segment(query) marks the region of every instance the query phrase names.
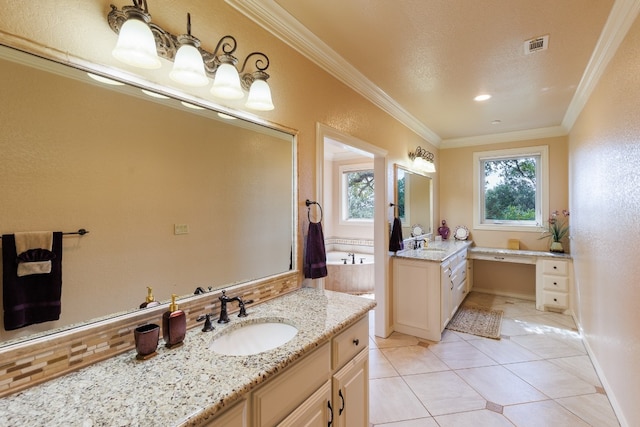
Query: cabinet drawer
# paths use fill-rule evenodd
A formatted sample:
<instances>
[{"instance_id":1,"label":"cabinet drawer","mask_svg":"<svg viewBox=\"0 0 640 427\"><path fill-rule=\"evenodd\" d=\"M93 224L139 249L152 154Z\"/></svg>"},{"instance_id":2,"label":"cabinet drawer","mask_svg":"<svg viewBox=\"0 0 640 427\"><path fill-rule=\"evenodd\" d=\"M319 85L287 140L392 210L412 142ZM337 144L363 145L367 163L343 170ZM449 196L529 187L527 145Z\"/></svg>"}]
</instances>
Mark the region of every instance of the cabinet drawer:
<instances>
[{"instance_id":1,"label":"cabinet drawer","mask_svg":"<svg viewBox=\"0 0 640 427\"><path fill-rule=\"evenodd\" d=\"M549 308L553 309L556 308L560 309L564 309L568 308L568 294L558 292L546 291L544 292L543 303L545 308Z\"/></svg>"},{"instance_id":2,"label":"cabinet drawer","mask_svg":"<svg viewBox=\"0 0 640 427\"><path fill-rule=\"evenodd\" d=\"M258 389L253 394L253 426L273 426L282 420L300 405L330 378L330 343L326 343L319 348Z\"/></svg>"},{"instance_id":3,"label":"cabinet drawer","mask_svg":"<svg viewBox=\"0 0 640 427\"><path fill-rule=\"evenodd\" d=\"M542 270L543 274L547 274L567 276L568 274L568 261L552 260L543 260L542 266Z\"/></svg>"},{"instance_id":4,"label":"cabinet drawer","mask_svg":"<svg viewBox=\"0 0 640 427\"><path fill-rule=\"evenodd\" d=\"M343 366L347 361L352 359L357 353L368 346L368 335L369 329L368 314L346 330L341 333L333 339L332 366L333 371Z\"/></svg>"},{"instance_id":5,"label":"cabinet drawer","mask_svg":"<svg viewBox=\"0 0 640 427\"><path fill-rule=\"evenodd\" d=\"M565 292L569 291L568 290L568 283L569 281L568 277L553 276L549 276L545 275L543 278L543 288L546 290Z\"/></svg>"}]
</instances>

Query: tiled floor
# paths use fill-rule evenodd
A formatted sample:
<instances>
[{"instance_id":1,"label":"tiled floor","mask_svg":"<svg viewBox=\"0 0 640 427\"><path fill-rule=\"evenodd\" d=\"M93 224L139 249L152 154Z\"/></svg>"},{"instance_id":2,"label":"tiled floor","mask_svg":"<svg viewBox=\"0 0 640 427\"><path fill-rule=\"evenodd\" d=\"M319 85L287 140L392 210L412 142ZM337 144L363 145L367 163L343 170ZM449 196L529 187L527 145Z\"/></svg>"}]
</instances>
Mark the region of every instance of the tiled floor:
<instances>
[{"instance_id":1,"label":"tiled floor","mask_svg":"<svg viewBox=\"0 0 640 427\"><path fill-rule=\"evenodd\" d=\"M500 341L444 330L442 342L436 343L394 332L385 340L373 335L373 311L371 316L370 349L370 422L372 426L399 427L499 427L503 426L534 427L548 426L559 427L598 427L619 426L608 399L596 374L571 316L535 310L534 302L471 292L463 304L475 304L504 311Z\"/></svg>"}]
</instances>

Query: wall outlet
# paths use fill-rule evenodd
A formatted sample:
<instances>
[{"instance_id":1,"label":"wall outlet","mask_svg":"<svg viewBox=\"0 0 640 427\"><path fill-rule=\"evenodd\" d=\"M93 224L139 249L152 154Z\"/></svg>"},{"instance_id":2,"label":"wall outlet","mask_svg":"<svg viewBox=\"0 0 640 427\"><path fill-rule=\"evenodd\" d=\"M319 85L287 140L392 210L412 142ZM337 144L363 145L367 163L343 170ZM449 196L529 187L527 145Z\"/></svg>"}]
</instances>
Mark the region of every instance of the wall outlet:
<instances>
[{"instance_id":1,"label":"wall outlet","mask_svg":"<svg viewBox=\"0 0 640 427\"><path fill-rule=\"evenodd\" d=\"M189 229L188 224L174 224L174 234L176 235L187 234L189 233Z\"/></svg>"}]
</instances>

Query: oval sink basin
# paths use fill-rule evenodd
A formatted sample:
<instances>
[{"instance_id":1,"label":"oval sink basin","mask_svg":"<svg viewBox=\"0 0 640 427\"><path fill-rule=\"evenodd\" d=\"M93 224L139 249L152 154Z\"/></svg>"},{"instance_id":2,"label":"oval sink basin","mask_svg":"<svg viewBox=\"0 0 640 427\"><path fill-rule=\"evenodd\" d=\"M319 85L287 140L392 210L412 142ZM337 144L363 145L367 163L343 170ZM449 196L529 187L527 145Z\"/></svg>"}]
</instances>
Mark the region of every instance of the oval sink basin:
<instances>
[{"instance_id":1,"label":"oval sink basin","mask_svg":"<svg viewBox=\"0 0 640 427\"><path fill-rule=\"evenodd\" d=\"M224 355L241 356L252 355L271 350L289 342L297 333L298 329L291 325L284 323L268 321L259 323L248 323L238 328L222 334L214 339L210 347L213 352Z\"/></svg>"}]
</instances>

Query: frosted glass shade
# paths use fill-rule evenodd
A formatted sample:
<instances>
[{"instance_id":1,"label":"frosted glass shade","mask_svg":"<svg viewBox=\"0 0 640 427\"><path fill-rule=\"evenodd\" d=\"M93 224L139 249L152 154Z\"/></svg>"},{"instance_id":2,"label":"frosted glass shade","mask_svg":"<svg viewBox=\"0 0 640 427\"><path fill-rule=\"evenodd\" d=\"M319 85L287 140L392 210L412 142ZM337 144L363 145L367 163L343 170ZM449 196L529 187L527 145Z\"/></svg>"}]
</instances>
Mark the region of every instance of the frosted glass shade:
<instances>
[{"instance_id":1,"label":"frosted glass shade","mask_svg":"<svg viewBox=\"0 0 640 427\"><path fill-rule=\"evenodd\" d=\"M197 87L207 85L209 81L206 75L203 60L201 55L197 48L189 44L183 44L176 53L172 70L169 77L174 81L184 85Z\"/></svg>"},{"instance_id":2,"label":"frosted glass shade","mask_svg":"<svg viewBox=\"0 0 640 427\"><path fill-rule=\"evenodd\" d=\"M144 22L138 19L133 19L129 18L120 28L118 40L115 48L113 49L112 54L115 58L125 63L136 67L150 69L156 69L161 67L161 63L158 57L154 37L148 25Z\"/></svg>"},{"instance_id":3,"label":"frosted glass shade","mask_svg":"<svg viewBox=\"0 0 640 427\"><path fill-rule=\"evenodd\" d=\"M270 88L265 80L257 79L251 84L247 101L245 105L249 108L261 111L269 111L275 109L272 101Z\"/></svg>"},{"instance_id":4,"label":"frosted glass shade","mask_svg":"<svg viewBox=\"0 0 640 427\"><path fill-rule=\"evenodd\" d=\"M241 99L244 95L243 90L242 90L238 73L235 67L228 63L222 63L217 69L215 75L213 84L210 91L214 96L225 99Z\"/></svg>"},{"instance_id":5,"label":"frosted glass shade","mask_svg":"<svg viewBox=\"0 0 640 427\"><path fill-rule=\"evenodd\" d=\"M424 159L424 158L420 157L416 157L414 161L415 166L421 170L428 173L432 173L436 172L435 166L433 162Z\"/></svg>"}]
</instances>

